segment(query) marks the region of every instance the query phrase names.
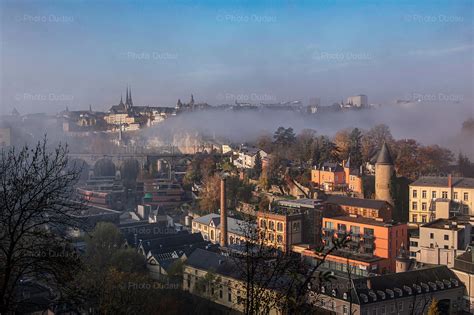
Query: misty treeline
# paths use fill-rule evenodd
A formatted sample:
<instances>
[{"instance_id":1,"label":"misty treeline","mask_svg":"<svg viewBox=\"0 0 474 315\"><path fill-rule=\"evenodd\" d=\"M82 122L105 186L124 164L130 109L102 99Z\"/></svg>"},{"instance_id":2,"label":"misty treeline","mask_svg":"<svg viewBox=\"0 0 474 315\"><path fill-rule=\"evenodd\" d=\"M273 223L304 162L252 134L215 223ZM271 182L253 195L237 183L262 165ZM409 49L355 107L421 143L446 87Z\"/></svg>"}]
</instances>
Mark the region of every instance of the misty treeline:
<instances>
[{"instance_id":1,"label":"misty treeline","mask_svg":"<svg viewBox=\"0 0 474 315\"><path fill-rule=\"evenodd\" d=\"M306 129L297 134L290 128L279 127L273 135L269 134L260 136L256 141L251 144L271 154L271 160L269 165L285 163L289 165L296 166L306 170L313 166L317 166L327 162L336 162L341 163L350 159L351 168L365 167L367 163L374 163L376 155L384 142L388 144L393 158L398 176L406 177L413 180L423 175L438 175L453 172L463 176L472 176L472 164L466 156L460 153L456 161L455 155L448 149L435 145L423 145L413 139L394 139L388 126L381 124L367 130L355 129L344 129L337 132L333 138L325 135L320 135L314 130ZM272 163L273 159L278 163Z\"/></svg>"},{"instance_id":2,"label":"misty treeline","mask_svg":"<svg viewBox=\"0 0 474 315\"><path fill-rule=\"evenodd\" d=\"M0 161L0 314L6 314L48 308L55 312L61 310L106 314L153 314L163 312L178 314L190 312L192 303L189 296L183 296L178 287L166 283L158 285L149 278L144 259L136 250L127 247L123 236L115 225L108 223L99 223L92 231L90 225L78 215L89 207L73 193L81 174L80 166L68 159L68 147L61 145L50 151L45 140L32 147L25 146L19 149L14 147L1 149ZM87 233L78 239L72 236L79 229ZM75 245L85 242L85 251ZM32 291L41 296L29 296ZM175 272L179 277L179 267Z\"/></svg>"}]
</instances>

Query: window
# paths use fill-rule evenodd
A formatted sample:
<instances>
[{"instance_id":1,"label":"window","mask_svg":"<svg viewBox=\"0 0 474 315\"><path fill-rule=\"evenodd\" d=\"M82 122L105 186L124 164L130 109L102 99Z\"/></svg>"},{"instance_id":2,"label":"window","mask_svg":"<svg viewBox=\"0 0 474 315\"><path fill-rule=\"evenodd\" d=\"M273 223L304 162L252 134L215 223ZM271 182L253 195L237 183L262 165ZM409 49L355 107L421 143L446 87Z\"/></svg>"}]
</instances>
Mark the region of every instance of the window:
<instances>
[{"instance_id":1,"label":"window","mask_svg":"<svg viewBox=\"0 0 474 315\"><path fill-rule=\"evenodd\" d=\"M468 201L469 199L469 194L466 192L465 191L463 198L464 196L463 200L464 198L464 201Z\"/></svg>"},{"instance_id":2,"label":"window","mask_svg":"<svg viewBox=\"0 0 474 315\"><path fill-rule=\"evenodd\" d=\"M443 191L442 194L442 198L447 199L448 197L448 192L447 191Z\"/></svg>"},{"instance_id":3,"label":"window","mask_svg":"<svg viewBox=\"0 0 474 315\"><path fill-rule=\"evenodd\" d=\"M345 233L346 231L346 225L344 224L338 224L338 230L341 232Z\"/></svg>"},{"instance_id":4,"label":"window","mask_svg":"<svg viewBox=\"0 0 474 315\"><path fill-rule=\"evenodd\" d=\"M417 210L417 202L412 202L412 210Z\"/></svg>"},{"instance_id":5,"label":"window","mask_svg":"<svg viewBox=\"0 0 474 315\"><path fill-rule=\"evenodd\" d=\"M417 214L413 214L412 217L412 222L418 222L417 218Z\"/></svg>"},{"instance_id":6,"label":"window","mask_svg":"<svg viewBox=\"0 0 474 315\"><path fill-rule=\"evenodd\" d=\"M390 313L393 313L391 314L395 313L395 304L391 304L390 307Z\"/></svg>"},{"instance_id":7,"label":"window","mask_svg":"<svg viewBox=\"0 0 474 315\"><path fill-rule=\"evenodd\" d=\"M386 306L382 306L381 309L381 314L386 314Z\"/></svg>"},{"instance_id":8,"label":"window","mask_svg":"<svg viewBox=\"0 0 474 315\"><path fill-rule=\"evenodd\" d=\"M351 234L356 235L360 234L360 227L358 226L351 226L350 228Z\"/></svg>"},{"instance_id":9,"label":"window","mask_svg":"<svg viewBox=\"0 0 474 315\"><path fill-rule=\"evenodd\" d=\"M278 222L277 225L277 231L283 231L283 224L280 222Z\"/></svg>"},{"instance_id":10,"label":"window","mask_svg":"<svg viewBox=\"0 0 474 315\"><path fill-rule=\"evenodd\" d=\"M424 215L422 217L422 223L426 223L427 221L427 217L428 216Z\"/></svg>"},{"instance_id":11,"label":"window","mask_svg":"<svg viewBox=\"0 0 474 315\"><path fill-rule=\"evenodd\" d=\"M454 192L453 195L453 199L457 200L458 198L458 192Z\"/></svg>"},{"instance_id":12,"label":"window","mask_svg":"<svg viewBox=\"0 0 474 315\"><path fill-rule=\"evenodd\" d=\"M447 235L444 235L444 240L449 240L449 235L445 234Z\"/></svg>"},{"instance_id":13,"label":"window","mask_svg":"<svg viewBox=\"0 0 474 315\"><path fill-rule=\"evenodd\" d=\"M300 229L300 223L298 222L294 222L293 225L293 230L294 232L298 232Z\"/></svg>"},{"instance_id":14,"label":"window","mask_svg":"<svg viewBox=\"0 0 474 315\"><path fill-rule=\"evenodd\" d=\"M426 194L427 194L426 190L423 190L422 193L422 198L425 199L426 199Z\"/></svg>"},{"instance_id":15,"label":"window","mask_svg":"<svg viewBox=\"0 0 474 315\"><path fill-rule=\"evenodd\" d=\"M222 288L219 292L219 296L221 300L223 297L223 293Z\"/></svg>"},{"instance_id":16,"label":"window","mask_svg":"<svg viewBox=\"0 0 474 315\"><path fill-rule=\"evenodd\" d=\"M232 294L231 290L229 290L228 295L228 301L231 302L232 300Z\"/></svg>"},{"instance_id":17,"label":"window","mask_svg":"<svg viewBox=\"0 0 474 315\"><path fill-rule=\"evenodd\" d=\"M444 245L444 249L449 249L449 246L448 245Z\"/></svg>"},{"instance_id":18,"label":"window","mask_svg":"<svg viewBox=\"0 0 474 315\"><path fill-rule=\"evenodd\" d=\"M430 233L430 239L434 239L434 233Z\"/></svg>"},{"instance_id":19,"label":"window","mask_svg":"<svg viewBox=\"0 0 474 315\"><path fill-rule=\"evenodd\" d=\"M422 210L426 211L427 209L427 204L428 203L424 202L422 204Z\"/></svg>"},{"instance_id":20,"label":"window","mask_svg":"<svg viewBox=\"0 0 474 315\"><path fill-rule=\"evenodd\" d=\"M413 190L412 195L413 198L417 198L417 190Z\"/></svg>"},{"instance_id":21,"label":"window","mask_svg":"<svg viewBox=\"0 0 474 315\"><path fill-rule=\"evenodd\" d=\"M398 311L401 312L403 311L403 302L398 302Z\"/></svg>"},{"instance_id":22,"label":"window","mask_svg":"<svg viewBox=\"0 0 474 315\"><path fill-rule=\"evenodd\" d=\"M269 228L270 230L274 230L275 226L274 221L269 221Z\"/></svg>"},{"instance_id":23,"label":"window","mask_svg":"<svg viewBox=\"0 0 474 315\"><path fill-rule=\"evenodd\" d=\"M343 305L343 314L345 314L343 315L348 314L348 307L345 305Z\"/></svg>"},{"instance_id":24,"label":"window","mask_svg":"<svg viewBox=\"0 0 474 315\"><path fill-rule=\"evenodd\" d=\"M283 239L282 235L277 235L277 242L281 244L283 241Z\"/></svg>"},{"instance_id":25,"label":"window","mask_svg":"<svg viewBox=\"0 0 474 315\"><path fill-rule=\"evenodd\" d=\"M436 191L432 191L432 199L436 199L437 195L437 192Z\"/></svg>"},{"instance_id":26,"label":"window","mask_svg":"<svg viewBox=\"0 0 474 315\"><path fill-rule=\"evenodd\" d=\"M263 220L263 219L259 222L261 223L260 226L261 228L266 229L266 220Z\"/></svg>"}]
</instances>

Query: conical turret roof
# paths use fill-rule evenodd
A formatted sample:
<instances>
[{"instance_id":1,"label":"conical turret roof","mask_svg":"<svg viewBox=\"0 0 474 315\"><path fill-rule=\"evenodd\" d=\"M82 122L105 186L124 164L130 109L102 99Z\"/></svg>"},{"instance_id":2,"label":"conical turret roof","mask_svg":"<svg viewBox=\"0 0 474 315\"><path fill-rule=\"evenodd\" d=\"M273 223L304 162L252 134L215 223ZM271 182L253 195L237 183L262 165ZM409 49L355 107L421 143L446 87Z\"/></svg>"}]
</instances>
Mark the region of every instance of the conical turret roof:
<instances>
[{"instance_id":1,"label":"conical turret roof","mask_svg":"<svg viewBox=\"0 0 474 315\"><path fill-rule=\"evenodd\" d=\"M386 164L393 165L393 160L389 150L387 144L384 142L380 151L377 157L376 164Z\"/></svg>"}]
</instances>

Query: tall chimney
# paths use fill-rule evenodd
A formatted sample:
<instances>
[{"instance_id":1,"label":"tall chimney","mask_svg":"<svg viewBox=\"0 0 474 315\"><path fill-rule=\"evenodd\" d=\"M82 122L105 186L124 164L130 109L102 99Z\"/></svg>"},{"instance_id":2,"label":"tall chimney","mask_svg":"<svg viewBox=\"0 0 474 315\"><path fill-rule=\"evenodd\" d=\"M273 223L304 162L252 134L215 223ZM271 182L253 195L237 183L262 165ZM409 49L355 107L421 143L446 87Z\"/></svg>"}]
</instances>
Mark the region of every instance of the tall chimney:
<instances>
[{"instance_id":1,"label":"tall chimney","mask_svg":"<svg viewBox=\"0 0 474 315\"><path fill-rule=\"evenodd\" d=\"M226 179L224 176L221 178L220 197L220 245L225 248L228 244L227 229L227 217L226 196Z\"/></svg>"}]
</instances>

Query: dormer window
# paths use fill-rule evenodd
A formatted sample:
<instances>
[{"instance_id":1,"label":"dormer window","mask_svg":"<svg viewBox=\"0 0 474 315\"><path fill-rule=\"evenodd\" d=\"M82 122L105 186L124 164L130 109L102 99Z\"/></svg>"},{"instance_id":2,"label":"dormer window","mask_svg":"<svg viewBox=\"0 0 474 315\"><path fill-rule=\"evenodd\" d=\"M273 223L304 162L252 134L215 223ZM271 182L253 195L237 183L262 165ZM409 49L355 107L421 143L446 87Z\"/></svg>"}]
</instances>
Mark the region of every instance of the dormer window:
<instances>
[{"instance_id":1,"label":"dormer window","mask_svg":"<svg viewBox=\"0 0 474 315\"><path fill-rule=\"evenodd\" d=\"M334 288L332 291L332 296L336 296L337 292L336 288L335 290Z\"/></svg>"},{"instance_id":2,"label":"dormer window","mask_svg":"<svg viewBox=\"0 0 474 315\"><path fill-rule=\"evenodd\" d=\"M383 300L387 299L386 298L386 294L382 291L378 290L377 293L381 298Z\"/></svg>"},{"instance_id":3,"label":"dormer window","mask_svg":"<svg viewBox=\"0 0 474 315\"><path fill-rule=\"evenodd\" d=\"M434 283L430 281L429 283L428 281L428 284L431 288L433 290L437 290L437 285Z\"/></svg>"},{"instance_id":4,"label":"dormer window","mask_svg":"<svg viewBox=\"0 0 474 315\"><path fill-rule=\"evenodd\" d=\"M386 289L386 293L388 294L390 298L394 298L394 291L390 289Z\"/></svg>"},{"instance_id":5,"label":"dormer window","mask_svg":"<svg viewBox=\"0 0 474 315\"><path fill-rule=\"evenodd\" d=\"M409 287L405 285L404 284L403 288L410 296L412 293L412 289Z\"/></svg>"},{"instance_id":6,"label":"dormer window","mask_svg":"<svg viewBox=\"0 0 474 315\"><path fill-rule=\"evenodd\" d=\"M345 291L343 294L343 299L346 300L347 300L347 294Z\"/></svg>"},{"instance_id":7,"label":"dormer window","mask_svg":"<svg viewBox=\"0 0 474 315\"><path fill-rule=\"evenodd\" d=\"M403 291L399 288L395 288L394 290L398 295L398 297L402 297L403 295Z\"/></svg>"}]
</instances>

